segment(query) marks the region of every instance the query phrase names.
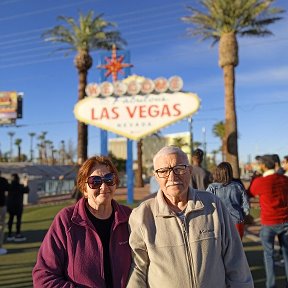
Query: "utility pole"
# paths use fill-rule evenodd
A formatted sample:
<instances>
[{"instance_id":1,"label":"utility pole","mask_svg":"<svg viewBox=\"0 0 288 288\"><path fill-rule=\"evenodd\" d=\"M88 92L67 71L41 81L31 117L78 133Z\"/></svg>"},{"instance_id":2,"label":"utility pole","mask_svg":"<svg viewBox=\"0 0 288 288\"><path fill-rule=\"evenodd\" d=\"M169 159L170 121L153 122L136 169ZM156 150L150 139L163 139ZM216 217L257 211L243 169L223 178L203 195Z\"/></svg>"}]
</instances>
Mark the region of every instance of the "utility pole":
<instances>
[{"instance_id":1,"label":"utility pole","mask_svg":"<svg viewBox=\"0 0 288 288\"><path fill-rule=\"evenodd\" d=\"M207 161L206 156L207 152L206 149L207 151L206 135L206 128L204 127L202 128L203 140L203 150L204 154L203 161L203 166L206 170L207 168Z\"/></svg>"},{"instance_id":2,"label":"utility pole","mask_svg":"<svg viewBox=\"0 0 288 288\"><path fill-rule=\"evenodd\" d=\"M194 148L193 145L193 128L192 123L193 119L192 121L192 115L189 119L188 117L189 126L189 130L190 142L190 160L192 164L192 157Z\"/></svg>"}]
</instances>

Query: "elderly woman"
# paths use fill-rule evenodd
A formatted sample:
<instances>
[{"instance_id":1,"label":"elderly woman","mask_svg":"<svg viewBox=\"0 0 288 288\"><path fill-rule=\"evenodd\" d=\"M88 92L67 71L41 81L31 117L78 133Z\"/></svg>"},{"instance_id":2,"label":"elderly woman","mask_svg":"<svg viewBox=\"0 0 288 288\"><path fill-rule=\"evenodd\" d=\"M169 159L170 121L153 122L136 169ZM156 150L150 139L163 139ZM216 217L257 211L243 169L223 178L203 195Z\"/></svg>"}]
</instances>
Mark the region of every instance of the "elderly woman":
<instances>
[{"instance_id":1,"label":"elderly woman","mask_svg":"<svg viewBox=\"0 0 288 288\"><path fill-rule=\"evenodd\" d=\"M227 162L221 162L216 168L213 174L213 183L207 187L207 191L211 192L220 198L228 210L242 240L244 233L244 216L249 214L249 202L247 194L245 189L243 185L239 180L233 179L233 173L232 166Z\"/></svg>"},{"instance_id":2,"label":"elderly woman","mask_svg":"<svg viewBox=\"0 0 288 288\"><path fill-rule=\"evenodd\" d=\"M85 161L78 171L77 186L84 196L75 205L63 209L57 214L40 247L36 264L33 270L33 279L34 287L95 287L115 288L126 287L131 259L131 254L128 240L129 236L128 229L128 219L131 212L130 208L119 204L113 199L119 180L117 170L108 157L96 156Z\"/></svg>"}]
</instances>

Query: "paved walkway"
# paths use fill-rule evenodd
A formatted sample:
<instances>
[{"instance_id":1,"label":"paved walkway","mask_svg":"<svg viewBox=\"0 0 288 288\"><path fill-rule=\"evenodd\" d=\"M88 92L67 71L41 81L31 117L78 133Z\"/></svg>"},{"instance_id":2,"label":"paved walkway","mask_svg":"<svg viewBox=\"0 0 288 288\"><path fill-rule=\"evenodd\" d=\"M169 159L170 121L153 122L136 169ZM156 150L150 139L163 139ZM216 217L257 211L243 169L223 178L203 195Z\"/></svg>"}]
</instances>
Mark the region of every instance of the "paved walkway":
<instances>
[{"instance_id":1,"label":"paved walkway","mask_svg":"<svg viewBox=\"0 0 288 288\"><path fill-rule=\"evenodd\" d=\"M142 200L149 195L149 188L150 186L151 185L147 184L143 187L134 187L134 201L136 201L137 202ZM114 195L115 200L126 200L127 198L127 189L126 187L124 188L119 188L116 190L115 197Z\"/></svg>"},{"instance_id":2,"label":"paved walkway","mask_svg":"<svg viewBox=\"0 0 288 288\"><path fill-rule=\"evenodd\" d=\"M254 223L249 225L245 225L245 237L246 237L255 242L260 242L260 238L259 235L261 226L260 223L260 219L258 218L259 219L254 219Z\"/></svg>"}]
</instances>

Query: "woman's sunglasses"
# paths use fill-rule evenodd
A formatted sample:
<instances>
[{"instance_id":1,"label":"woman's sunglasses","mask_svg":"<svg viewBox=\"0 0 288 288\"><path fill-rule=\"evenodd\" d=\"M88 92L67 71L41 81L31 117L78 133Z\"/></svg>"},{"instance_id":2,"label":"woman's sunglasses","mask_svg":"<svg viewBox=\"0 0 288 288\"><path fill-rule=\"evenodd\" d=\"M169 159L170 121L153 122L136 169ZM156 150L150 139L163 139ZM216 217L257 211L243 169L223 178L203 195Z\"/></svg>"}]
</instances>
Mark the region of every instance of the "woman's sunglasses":
<instances>
[{"instance_id":1,"label":"woman's sunglasses","mask_svg":"<svg viewBox=\"0 0 288 288\"><path fill-rule=\"evenodd\" d=\"M87 182L86 182L91 189L98 189L102 184L103 183L108 184L106 185L111 186L115 185L116 181L116 178L114 173L109 173L103 176L104 177L98 176L92 176L88 177Z\"/></svg>"}]
</instances>

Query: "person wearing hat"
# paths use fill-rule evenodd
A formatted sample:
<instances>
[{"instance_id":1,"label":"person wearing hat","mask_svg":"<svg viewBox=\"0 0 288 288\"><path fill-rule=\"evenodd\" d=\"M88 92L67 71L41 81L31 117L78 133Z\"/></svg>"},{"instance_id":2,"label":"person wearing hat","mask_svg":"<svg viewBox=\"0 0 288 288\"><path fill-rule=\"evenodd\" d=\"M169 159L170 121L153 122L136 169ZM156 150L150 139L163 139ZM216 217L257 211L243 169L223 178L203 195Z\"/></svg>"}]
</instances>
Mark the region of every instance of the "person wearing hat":
<instances>
[{"instance_id":1,"label":"person wearing hat","mask_svg":"<svg viewBox=\"0 0 288 288\"><path fill-rule=\"evenodd\" d=\"M192 181L192 187L195 189L202 190L206 190L209 184L212 183L213 178L211 173L207 170L202 167L201 164L203 160L204 153L203 150L199 149L194 150L192 154L192 177L191 175Z\"/></svg>"},{"instance_id":2,"label":"person wearing hat","mask_svg":"<svg viewBox=\"0 0 288 288\"><path fill-rule=\"evenodd\" d=\"M275 277L274 262L273 256L274 252L274 246L275 236L278 236L282 244L282 250L284 261L286 277L286 282L288 278L288 178L275 172L275 162L272 155L257 156L259 167L263 173L262 176L252 179L249 189L250 195L255 198L258 195L261 209L261 227L260 236L264 252L264 259L266 275L266 287L269 288L276 287ZM288 286L288 281L286 285Z\"/></svg>"}]
</instances>

